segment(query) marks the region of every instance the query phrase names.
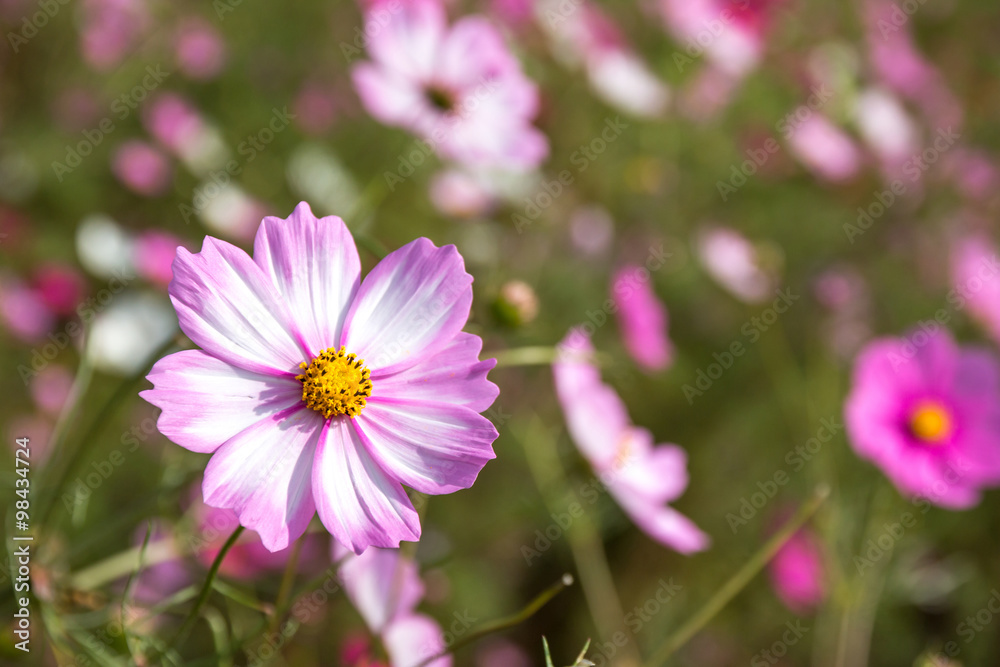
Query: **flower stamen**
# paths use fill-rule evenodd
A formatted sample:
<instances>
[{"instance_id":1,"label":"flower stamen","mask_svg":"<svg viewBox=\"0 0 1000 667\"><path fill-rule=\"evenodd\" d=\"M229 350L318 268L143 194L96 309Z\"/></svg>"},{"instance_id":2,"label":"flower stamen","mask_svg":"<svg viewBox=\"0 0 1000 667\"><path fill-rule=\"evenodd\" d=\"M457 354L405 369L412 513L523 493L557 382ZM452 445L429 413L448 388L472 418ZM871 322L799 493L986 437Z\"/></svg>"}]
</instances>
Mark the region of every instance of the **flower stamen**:
<instances>
[{"instance_id":1,"label":"flower stamen","mask_svg":"<svg viewBox=\"0 0 1000 667\"><path fill-rule=\"evenodd\" d=\"M912 434L927 445L939 445L949 438L953 429L952 419L949 410L938 402L928 401L918 405L911 415L909 424Z\"/></svg>"},{"instance_id":2,"label":"flower stamen","mask_svg":"<svg viewBox=\"0 0 1000 667\"><path fill-rule=\"evenodd\" d=\"M304 362L298 366L306 372L296 377L302 384L302 399L306 406L318 412L328 419L334 416L343 415L353 418L366 406L367 398L371 396L372 388L369 369L364 365L364 359L358 359L355 353L346 353L342 345L339 349L330 347L324 350L308 364Z\"/></svg>"}]
</instances>

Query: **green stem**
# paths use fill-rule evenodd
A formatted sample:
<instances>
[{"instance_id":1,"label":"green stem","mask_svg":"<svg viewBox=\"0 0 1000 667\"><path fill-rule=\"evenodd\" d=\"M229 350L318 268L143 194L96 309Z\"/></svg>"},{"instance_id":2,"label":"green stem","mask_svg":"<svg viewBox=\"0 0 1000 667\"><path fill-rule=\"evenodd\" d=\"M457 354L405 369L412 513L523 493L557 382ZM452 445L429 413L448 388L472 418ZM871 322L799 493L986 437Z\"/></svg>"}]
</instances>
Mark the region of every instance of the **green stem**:
<instances>
[{"instance_id":1,"label":"green stem","mask_svg":"<svg viewBox=\"0 0 1000 667\"><path fill-rule=\"evenodd\" d=\"M804 503L787 523L774 535L684 624L665 640L646 663L644 667L657 667L665 663L674 653L697 633L743 589L763 568L774 556L777 552L816 511L829 495L829 489L825 485L817 488L812 497Z\"/></svg>"},{"instance_id":2,"label":"green stem","mask_svg":"<svg viewBox=\"0 0 1000 667\"><path fill-rule=\"evenodd\" d=\"M67 462L57 473L53 484L45 484L38 517L38 524L44 525L52 512L59 491L72 473L82 462L91 445L96 439L102 428L107 426L115 412L120 409L138 381L146 376L150 367L169 350L177 345L176 337L172 335L168 340L150 355L140 371L123 380L111 397L103 406L78 442L76 449L63 457Z\"/></svg>"},{"instance_id":3,"label":"green stem","mask_svg":"<svg viewBox=\"0 0 1000 667\"><path fill-rule=\"evenodd\" d=\"M213 588L213 583L226 555L244 531L243 525L237 527L224 544L213 562L207 575L206 580L194 605L187 616L181 627L167 646L167 650L171 649L187 637L198 618L201 610L208 598Z\"/></svg>"},{"instance_id":4,"label":"green stem","mask_svg":"<svg viewBox=\"0 0 1000 667\"><path fill-rule=\"evenodd\" d=\"M480 639L485 636L520 624L530 618L559 593L574 582L571 574L564 574L562 578L533 599L530 603L518 612L486 623L468 633L456 641L451 647L420 662L416 667L423 667L436 660Z\"/></svg>"},{"instance_id":5,"label":"green stem","mask_svg":"<svg viewBox=\"0 0 1000 667\"><path fill-rule=\"evenodd\" d=\"M601 636L607 640L623 621L625 615L620 602L599 532L588 514L584 512L566 532L569 547L577 567L581 583L591 616ZM532 474L551 514L559 513L564 507L576 504L582 506L565 475L551 436L536 414L530 422L527 435L521 439ZM557 507L556 497L567 504ZM634 646L628 651L636 652Z\"/></svg>"},{"instance_id":6,"label":"green stem","mask_svg":"<svg viewBox=\"0 0 1000 667\"><path fill-rule=\"evenodd\" d=\"M275 609L280 609L284 607L291 592L301 551L306 540L306 536L302 536L296 541L287 562L282 578L275 604ZM272 619L270 629L271 632L276 632L280 624L280 617L275 613Z\"/></svg>"},{"instance_id":7,"label":"green stem","mask_svg":"<svg viewBox=\"0 0 1000 667\"><path fill-rule=\"evenodd\" d=\"M498 367L506 367L536 365L549 365L557 359L557 351L555 347L541 346L532 346L498 351L487 353L483 356L496 358Z\"/></svg>"}]
</instances>

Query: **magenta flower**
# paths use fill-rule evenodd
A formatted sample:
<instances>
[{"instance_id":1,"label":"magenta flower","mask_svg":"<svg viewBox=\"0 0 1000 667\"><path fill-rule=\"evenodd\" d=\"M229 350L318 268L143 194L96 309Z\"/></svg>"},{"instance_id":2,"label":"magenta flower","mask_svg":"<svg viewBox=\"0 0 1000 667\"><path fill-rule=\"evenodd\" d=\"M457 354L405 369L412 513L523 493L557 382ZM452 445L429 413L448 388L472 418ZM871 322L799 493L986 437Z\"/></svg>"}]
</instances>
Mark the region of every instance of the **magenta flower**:
<instances>
[{"instance_id":1,"label":"magenta flower","mask_svg":"<svg viewBox=\"0 0 1000 667\"><path fill-rule=\"evenodd\" d=\"M653 290L648 279L642 280L642 267L629 266L621 269L615 274L612 283L612 295L618 308L618 320L626 350L640 366L649 371L663 370L670 365L673 355L673 347L668 337L668 312Z\"/></svg>"},{"instance_id":2,"label":"magenta flower","mask_svg":"<svg viewBox=\"0 0 1000 667\"><path fill-rule=\"evenodd\" d=\"M137 273L149 281L158 285L167 286L172 278L172 263L176 254L177 248L185 244L181 239L170 233L154 229L137 233L133 240L131 251L133 264Z\"/></svg>"},{"instance_id":3,"label":"magenta flower","mask_svg":"<svg viewBox=\"0 0 1000 667\"><path fill-rule=\"evenodd\" d=\"M186 75L194 79L205 80L215 77L222 69L226 60L226 46L222 37L211 23L199 17L188 17L180 21L174 41L175 55L178 66Z\"/></svg>"},{"instance_id":4,"label":"magenta flower","mask_svg":"<svg viewBox=\"0 0 1000 667\"><path fill-rule=\"evenodd\" d=\"M601 381L599 371L591 360L594 350L589 338L581 329L572 329L559 345L559 359L552 365L556 389L571 436L582 454L589 461L608 491L640 529L661 543L685 554L706 549L710 539L688 519L666 504L678 498L687 487L686 454L680 447L670 444L654 446L652 434L647 430L631 424L625 405L612 388Z\"/></svg>"},{"instance_id":5,"label":"magenta flower","mask_svg":"<svg viewBox=\"0 0 1000 667\"><path fill-rule=\"evenodd\" d=\"M368 51L374 61L358 64L351 73L361 101L372 116L386 124L406 128L431 144L440 156L472 166L491 166L527 169L537 166L548 154L547 138L529 123L538 110L538 93L534 84L523 74L515 57L511 54L497 29L485 17L465 16L449 28L442 5L436 0L414 0L398 4L375 2L366 11L366 33L369 37Z\"/></svg>"},{"instance_id":6,"label":"magenta flower","mask_svg":"<svg viewBox=\"0 0 1000 667\"><path fill-rule=\"evenodd\" d=\"M416 667L446 648L443 630L433 619L414 610L425 594L416 563L401 556L398 550L371 549L358 556L348 555L339 572L346 593L372 633L380 636L389 656L392 667ZM429 667L452 667L452 656L444 656L429 663ZM344 557L344 550L336 544L333 553L336 561Z\"/></svg>"},{"instance_id":7,"label":"magenta flower","mask_svg":"<svg viewBox=\"0 0 1000 667\"><path fill-rule=\"evenodd\" d=\"M768 566L771 583L778 597L792 611L801 614L810 612L823 602L826 596L822 552L817 538L810 530L803 528L794 534L775 555Z\"/></svg>"},{"instance_id":8,"label":"magenta flower","mask_svg":"<svg viewBox=\"0 0 1000 667\"><path fill-rule=\"evenodd\" d=\"M358 553L370 546L393 547L420 536L419 518L401 485L429 494L443 494L470 487L493 452L497 431L481 414L496 398L499 389L485 378L495 361L478 361L481 339L462 332L472 303L472 279L454 245L439 248L423 237L389 254L361 281L359 255L347 226L336 216L317 219L304 202L286 219L265 217L257 233L253 258L228 243L207 236L200 254L178 249L169 290L183 332L203 349L178 352L158 361L148 376L155 388L140 395L163 410L157 425L164 435L191 451L214 454L206 469L203 489L206 505L234 509L243 525L258 532L268 550L278 551L303 534L315 512L338 541Z\"/></svg>"},{"instance_id":9,"label":"magenta flower","mask_svg":"<svg viewBox=\"0 0 1000 667\"><path fill-rule=\"evenodd\" d=\"M883 339L872 342L861 352L855 363L852 389L845 403L846 429L852 445L858 455L877 464L903 494L922 498L949 509L964 509L978 504L982 488L1000 484L1000 362L991 352L976 348L959 348L946 331L931 331L926 327L914 331L906 339Z\"/></svg>"}]
</instances>

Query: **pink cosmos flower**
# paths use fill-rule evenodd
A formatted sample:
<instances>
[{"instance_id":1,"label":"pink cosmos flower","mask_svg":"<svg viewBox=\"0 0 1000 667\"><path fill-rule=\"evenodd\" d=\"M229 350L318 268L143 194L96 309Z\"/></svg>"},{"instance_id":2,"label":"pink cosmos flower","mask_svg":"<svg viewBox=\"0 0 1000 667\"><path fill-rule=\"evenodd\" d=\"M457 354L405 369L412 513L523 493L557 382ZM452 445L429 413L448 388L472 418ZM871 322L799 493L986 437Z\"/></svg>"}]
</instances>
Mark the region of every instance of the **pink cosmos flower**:
<instances>
[{"instance_id":1,"label":"pink cosmos flower","mask_svg":"<svg viewBox=\"0 0 1000 667\"><path fill-rule=\"evenodd\" d=\"M172 264L178 248L185 244L182 240L170 233L152 229L135 234L132 245L132 257L135 271L144 278L158 285L167 286L172 278Z\"/></svg>"},{"instance_id":2,"label":"pink cosmos flower","mask_svg":"<svg viewBox=\"0 0 1000 667\"><path fill-rule=\"evenodd\" d=\"M668 86L657 78L630 46L618 26L596 4L584 2L564 16L558 2L549 2L540 9L546 16L555 15L561 18L557 21L547 19L542 22L556 40L556 47L564 51L568 60L582 64L596 93L610 105L637 116L656 117L666 110L670 95Z\"/></svg>"},{"instance_id":3,"label":"pink cosmos flower","mask_svg":"<svg viewBox=\"0 0 1000 667\"><path fill-rule=\"evenodd\" d=\"M175 38L176 61L182 72L191 78L202 80L211 79L219 73L225 64L226 56L226 48L224 40L210 22L197 17L187 17L180 22Z\"/></svg>"},{"instance_id":4,"label":"pink cosmos flower","mask_svg":"<svg viewBox=\"0 0 1000 667\"><path fill-rule=\"evenodd\" d=\"M960 239L955 245L951 254L951 265L952 281L957 297L962 299L973 316L996 341L1000 341L1000 263L996 247L985 234L973 234Z\"/></svg>"},{"instance_id":5,"label":"pink cosmos flower","mask_svg":"<svg viewBox=\"0 0 1000 667\"><path fill-rule=\"evenodd\" d=\"M947 331L922 327L905 338L876 339L860 353L855 363L852 389L845 403L846 430L857 455L876 463L903 494L924 498L949 509L964 509L978 504L982 488L1000 484L1000 361L989 351L973 347L959 348Z\"/></svg>"},{"instance_id":6,"label":"pink cosmos flower","mask_svg":"<svg viewBox=\"0 0 1000 667\"><path fill-rule=\"evenodd\" d=\"M59 263L47 263L38 268L33 278L34 286L41 300L51 311L65 317L74 317L87 289L87 283L81 272L69 264Z\"/></svg>"},{"instance_id":7,"label":"pink cosmos flower","mask_svg":"<svg viewBox=\"0 0 1000 667\"><path fill-rule=\"evenodd\" d=\"M759 302L769 297L777 286L775 278L764 268L761 253L755 245L735 229L722 227L710 227L699 233L696 243L697 254L708 273L723 287L738 298L746 302Z\"/></svg>"},{"instance_id":8,"label":"pink cosmos flower","mask_svg":"<svg viewBox=\"0 0 1000 667\"><path fill-rule=\"evenodd\" d=\"M292 552L293 546L273 553L265 548L257 534L244 533L228 553L220 568L222 575L238 579L251 580L269 572L281 572L285 567ZM210 567L226 540L239 524L239 519L232 510L215 508L206 505L199 500L195 500L192 510L197 522L198 528L196 557L206 568ZM320 563L326 558L328 552L325 544L320 541L318 534L308 534L300 538L306 541L302 545L297 567L297 571L311 576L321 571Z\"/></svg>"},{"instance_id":9,"label":"pink cosmos flower","mask_svg":"<svg viewBox=\"0 0 1000 667\"><path fill-rule=\"evenodd\" d=\"M121 62L138 43L150 26L149 8L144 0L87 0L83 5L83 19L81 29L81 49L85 61L93 67L100 70L108 70Z\"/></svg>"},{"instance_id":10,"label":"pink cosmos flower","mask_svg":"<svg viewBox=\"0 0 1000 667\"><path fill-rule=\"evenodd\" d=\"M424 588L415 563L401 556L398 550L370 549L360 555L349 556L340 569L340 577L347 595L364 620L370 631L380 636L389 656L392 667L415 667L428 658L441 652L445 648L444 633L440 626L430 617L414 612L424 595ZM430 663L427 667L452 667L452 656L444 656ZM340 560L345 552L344 547L334 546L334 560Z\"/></svg>"},{"instance_id":11,"label":"pink cosmos flower","mask_svg":"<svg viewBox=\"0 0 1000 667\"><path fill-rule=\"evenodd\" d=\"M833 182L842 182L854 176L860 168L861 157L860 152L851 137L824 116L815 113L800 123L788 137L789 146L793 154L809 169L820 178Z\"/></svg>"},{"instance_id":12,"label":"pink cosmos flower","mask_svg":"<svg viewBox=\"0 0 1000 667\"><path fill-rule=\"evenodd\" d=\"M649 371L658 371L666 368L670 365L673 355L673 347L668 337L668 314L666 309L657 297L650 284L649 279L641 280L641 267L625 266L617 272L612 281L612 295L618 308L617 315L625 346L630 355L640 366Z\"/></svg>"},{"instance_id":13,"label":"pink cosmos flower","mask_svg":"<svg viewBox=\"0 0 1000 667\"><path fill-rule=\"evenodd\" d=\"M479 361L480 338L460 331L469 317L473 281L454 245L439 248L423 237L389 254L361 282L359 256L349 230L339 217L316 218L304 202L286 219L265 217L257 233L253 258L228 243L207 236L200 254L179 248L169 289L183 332L203 349L174 353L157 362L148 377L155 387L140 394L162 410L157 427L172 441L192 451L214 454L206 469L203 489L206 505L235 510L242 525L257 531L268 550L279 551L302 535L315 512L338 541L358 553L371 546L392 547L420 537L419 519L401 484L427 494L443 494L470 487L493 452L497 431L481 414L496 398L499 389L485 377L496 361Z\"/></svg>"},{"instance_id":14,"label":"pink cosmos flower","mask_svg":"<svg viewBox=\"0 0 1000 667\"><path fill-rule=\"evenodd\" d=\"M963 113L961 106L945 83L943 75L918 51L910 30L911 22L898 3L888 0L869 0L865 6L864 16L868 43L873 67L882 81L895 91L919 105L931 124L938 127L947 127L961 124Z\"/></svg>"},{"instance_id":15,"label":"pink cosmos flower","mask_svg":"<svg viewBox=\"0 0 1000 667\"><path fill-rule=\"evenodd\" d=\"M558 347L558 360L552 365L557 395L565 416L570 434L583 455L590 462L609 492L640 529L661 543L685 554L702 550L708 547L709 538L688 519L666 504L678 498L687 486L686 453L673 443L654 446L652 434L647 430L631 424L625 405L612 388L601 381L599 370L591 361L594 349L586 333L578 328L570 331Z\"/></svg>"},{"instance_id":16,"label":"pink cosmos flower","mask_svg":"<svg viewBox=\"0 0 1000 667\"><path fill-rule=\"evenodd\" d=\"M46 304L36 289L27 285L16 276L0 274L0 321L9 332L20 340L31 343L40 339L56 324L57 316Z\"/></svg>"},{"instance_id":17,"label":"pink cosmos flower","mask_svg":"<svg viewBox=\"0 0 1000 667\"><path fill-rule=\"evenodd\" d=\"M167 156L160 150L144 141L133 140L124 143L115 150L112 159L112 170L119 181L135 192L145 196L155 196L163 194L169 186L172 178L172 169Z\"/></svg>"},{"instance_id":18,"label":"pink cosmos flower","mask_svg":"<svg viewBox=\"0 0 1000 667\"><path fill-rule=\"evenodd\" d=\"M538 89L522 72L516 59L509 51L497 29L484 16L466 16L449 28L443 6L436 0L410 0L394 11L391 3L375 2L366 11L366 34L370 36L368 51L374 61L358 64L351 73L361 101L371 115L383 123L406 128L428 142L441 156L472 166L494 166L528 170L540 164L548 152L547 138L529 123L538 111Z\"/></svg>"},{"instance_id":19,"label":"pink cosmos flower","mask_svg":"<svg viewBox=\"0 0 1000 667\"><path fill-rule=\"evenodd\" d=\"M463 170L450 169L437 173L433 178L430 187L430 198L432 203L439 212L452 217L463 219L473 219L488 214L497 203L497 198L481 177Z\"/></svg>"},{"instance_id":20,"label":"pink cosmos flower","mask_svg":"<svg viewBox=\"0 0 1000 667\"><path fill-rule=\"evenodd\" d=\"M30 393L35 404L41 412L54 417L59 414L69 397L74 383L74 374L64 366L56 364L50 364L33 377L30 384Z\"/></svg>"},{"instance_id":21,"label":"pink cosmos flower","mask_svg":"<svg viewBox=\"0 0 1000 667\"><path fill-rule=\"evenodd\" d=\"M817 538L809 529L803 528L794 534L777 553L768 565L769 574L773 588L783 603L792 611L801 614L811 612L826 598L822 552Z\"/></svg>"}]
</instances>

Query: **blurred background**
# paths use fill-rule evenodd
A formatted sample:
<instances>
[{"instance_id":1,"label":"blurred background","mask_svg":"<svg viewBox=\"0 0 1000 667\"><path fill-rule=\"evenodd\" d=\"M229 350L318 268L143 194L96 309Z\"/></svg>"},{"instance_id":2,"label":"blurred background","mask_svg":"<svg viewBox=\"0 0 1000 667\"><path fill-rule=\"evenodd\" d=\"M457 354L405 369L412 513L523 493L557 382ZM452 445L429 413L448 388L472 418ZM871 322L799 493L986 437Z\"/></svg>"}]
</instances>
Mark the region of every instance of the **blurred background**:
<instances>
[{"instance_id":1,"label":"blurred background","mask_svg":"<svg viewBox=\"0 0 1000 667\"><path fill-rule=\"evenodd\" d=\"M181 340L166 290L177 245L197 251L208 234L248 249L263 215L287 216L304 199L318 215L341 215L357 237L366 271L385 253L421 236L457 245L476 281L471 330L501 365L489 375L502 391L488 416L498 428L497 455L470 490L420 502L425 534L415 553L426 590L420 609L439 622L450 644L484 622L516 612L567 573L609 577L618 599L593 603L578 583L562 592L530 620L457 648L455 665L544 665L541 637L547 636L556 665L570 663L589 637L594 664L638 665L711 596L822 483L832 492L790 551L757 577L671 659L676 665L991 665L1000 662L1000 610L997 491L966 512L914 506L846 443L842 410L855 354L869 339L938 321L963 341L997 346L988 304L1000 291L963 278L963 252L992 258L1000 180L1000 50L998 5L984 0L815 2L811 0L445 1L449 21L485 16L538 93L528 119L548 145L534 160L487 164L435 153L408 127L379 122L356 90L351 68L370 60L364 14L380 3L114 0L1 0L0 67L0 424L6 446L2 505L11 535L16 438L31 437L33 652L17 651L14 622L2 621L0 661L6 664L129 664L130 644L152 646L183 618L170 597L203 581L214 554L236 523L201 504L199 481L207 458L171 444L154 429L157 410L138 398L150 361ZM689 484L674 506L712 537L710 549L685 557L646 536L605 492L587 493L596 476L568 436L547 360L571 327L589 324L605 381L622 395L633 422L688 451ZM184 650L184 664L355 664L349 649L369 634L345 596L318 592L333 563L326 533L315 525L292 571L300 624L287 640L260 626L283 587L288 556L273 558L251 540L226 566L203 623ZM614 297L618 280L636 280L669 312L669 347L652 359L633 343ZM616 604L629 639L618 647L604 619ZM567 528L560 523L574 493L587 516ZM7 620L16 608L7 566L0 606ZM149 566L125 586L146 534Z\"/></svg>"}]
</instances>

